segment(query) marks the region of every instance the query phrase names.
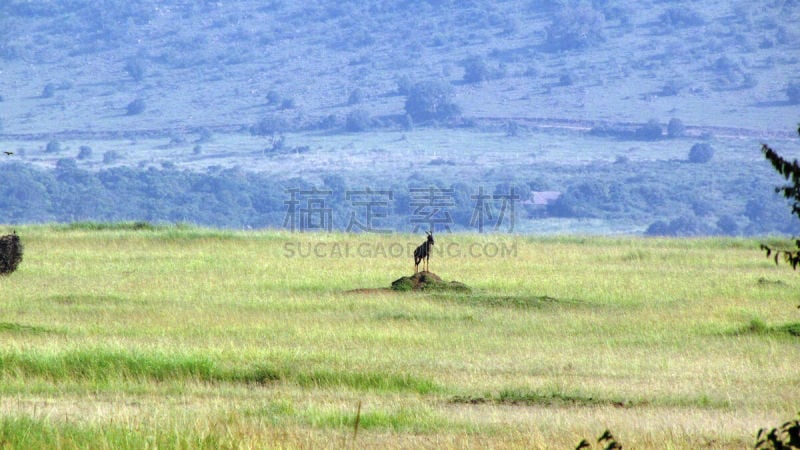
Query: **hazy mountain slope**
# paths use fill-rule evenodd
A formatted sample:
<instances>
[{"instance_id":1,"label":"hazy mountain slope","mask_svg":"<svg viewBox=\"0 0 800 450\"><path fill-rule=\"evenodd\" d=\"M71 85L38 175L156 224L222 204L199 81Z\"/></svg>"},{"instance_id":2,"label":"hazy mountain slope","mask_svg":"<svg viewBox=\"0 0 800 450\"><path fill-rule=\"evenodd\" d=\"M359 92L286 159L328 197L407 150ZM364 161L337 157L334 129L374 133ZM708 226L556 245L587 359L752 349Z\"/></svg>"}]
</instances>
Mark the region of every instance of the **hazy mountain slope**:
<instances>
[{"instance_id":1,"label":"hazy mountain slope","mask_svg":"<svg viewBox=\"0 0 800 450\"><path fill-rule=\"evenodd\" d=\"M454 84L457 101L465 117L542 117L637 122L678 117L690 124L788 130L797 119L796 109L787 106L785 89L799 74L800 38L793 24L800 23L800 7L794 2L777 1L714 3L647 1L640 2L498 1L314 2L249 1L207 2L161 1L11 1L0 7L0 96L1 133L12 134L81 130L155 129L207 125L250 125L266 114L280 114L302 123L333 115L341 119L354 106L346 104L351 93L358 88L363 98L357 106L374 115L403 114L403 97L397 94L398 80L444 79ZM477 62L480 82L464 83L466 60ZM140 114L128 115L125 107L137 98L146 105Z\"/></svg>"}]
</instances>

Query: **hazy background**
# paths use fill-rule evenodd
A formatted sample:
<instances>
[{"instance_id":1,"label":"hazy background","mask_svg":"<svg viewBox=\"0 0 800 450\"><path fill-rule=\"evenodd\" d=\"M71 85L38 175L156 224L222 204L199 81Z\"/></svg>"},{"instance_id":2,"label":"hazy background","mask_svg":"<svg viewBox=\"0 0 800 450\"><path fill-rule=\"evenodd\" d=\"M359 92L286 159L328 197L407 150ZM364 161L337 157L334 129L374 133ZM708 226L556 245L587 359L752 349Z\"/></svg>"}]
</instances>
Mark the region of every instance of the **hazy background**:
<instances>
[{"instance_id":1,"label":"hazy background","mask_svg":"<svg viewBox=\"0 0 800 450\"><path fill-rule=\"evenodd\" d=\"M786 204L772 190L781 180L759 153L765 141L790 159L800 152L796 130L800 115L800 6L798 1L400 1L396 2L184 1L5 1L0 4L0 150L15 152L0 159L0 223L139 220L154 222L184 222L235 228L285 227L292 189L330 191L323 197L333 230L343 230L366 210L346 193L369 188L393 193L372 199L381 214L373 227L410 232L421 213L415 189L434 186L444 195L444 206L422 209L453 230L478 230L474 218L480 190L489 195L517 194L514 225L503 221L497 230L532 233L636 233L677 235L797 233ZM488 203L485 232L493 230L503 206L499 196Z\"/></svg>"}]
</instances>

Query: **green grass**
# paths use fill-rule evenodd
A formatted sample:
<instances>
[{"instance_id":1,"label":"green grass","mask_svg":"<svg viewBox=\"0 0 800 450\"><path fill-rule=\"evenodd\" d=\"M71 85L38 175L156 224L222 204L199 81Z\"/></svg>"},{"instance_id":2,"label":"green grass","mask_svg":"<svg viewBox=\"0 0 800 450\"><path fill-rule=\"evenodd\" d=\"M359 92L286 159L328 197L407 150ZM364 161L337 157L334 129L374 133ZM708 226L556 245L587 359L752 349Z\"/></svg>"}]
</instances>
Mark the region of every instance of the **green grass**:
<instances>
[{"instance_id":1,"label":"green grass","mask_svg":"<svg viewBox=\"0 0 800 450\"><path fill-rule=\"evenodd\" d=\"M28 417L5 417L0 420L0 441L12 448L53 448L74 449L97 448L109 449L120 448L178 448L219 449L222 443L217 435L200 436L195 434L185 435L179 430L162 429L155 432L131 429L117 425L96 426L83 424L66 423L45 419L36 419Z\"/></svg>"},{"instance_id":2,"label":"green grass","mask_svg":"<svg viewBox=\"0 0 800 450\"><path fill-rule=\"evenodd\" d=\"M431 258L431 270L447 281L463 281L472 292L392 292L388 285L414 268L410 257L287 257L286 242L323 242L343 245L413 243L416 237L401 235L294 234L274 231L234 232L159 225L152 228L106 225L16 227L27 251L18 271L0 279L0 441L13 447L112 448L322 447L569 448L609 427L628 448L693 448L713 440L715 449L752 446L756 430L794 417L800 404L796 365L800 354L796 306L800 302L798 274L763 257L756 241L737 239L649 239L622 237L525 237L458 234L437 236L437 244L514 243L516 252L501 258L477 258L444 252ZM357 442L353 442L356 406L362 403Z\"/></svg>"}]
</instances>

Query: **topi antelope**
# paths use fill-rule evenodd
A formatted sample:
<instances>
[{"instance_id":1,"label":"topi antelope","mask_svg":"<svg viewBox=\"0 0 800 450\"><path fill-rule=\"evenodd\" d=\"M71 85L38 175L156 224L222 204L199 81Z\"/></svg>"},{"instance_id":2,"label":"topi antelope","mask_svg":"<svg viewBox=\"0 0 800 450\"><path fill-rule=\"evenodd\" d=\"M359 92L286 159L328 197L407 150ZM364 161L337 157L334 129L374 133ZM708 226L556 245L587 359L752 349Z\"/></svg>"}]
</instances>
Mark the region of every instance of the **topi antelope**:
<instances>
[{"instance_id":1,"label":"topi antelope","mask_svg":"<svg viewBox=\"0 0 800 450\"><path fill-rule=\"evenodd\" d=\"M417 273L420 262L424 260L423 265L423 272L428 272L428 264L434 242L432 232L427 232L427 238L425 242L416 248L414 252L415 268L415 273Z\"/></svg>"}]
</instances>

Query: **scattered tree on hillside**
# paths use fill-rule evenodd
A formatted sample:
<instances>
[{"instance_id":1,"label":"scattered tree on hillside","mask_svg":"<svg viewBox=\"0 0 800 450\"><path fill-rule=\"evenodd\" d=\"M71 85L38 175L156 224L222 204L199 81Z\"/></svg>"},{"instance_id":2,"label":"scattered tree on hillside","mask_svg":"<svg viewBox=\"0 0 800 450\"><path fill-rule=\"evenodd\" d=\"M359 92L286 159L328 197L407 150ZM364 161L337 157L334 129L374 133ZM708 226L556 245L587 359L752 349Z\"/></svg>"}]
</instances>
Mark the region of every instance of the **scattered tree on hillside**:
<instances>
[{"instance_id":1,"label":"scattered tree on hillside","mask_svg":"<svg viewBox=\"0 0 800 450\"><path fill-rule=\"evenodd\" d=\"M44 87L41 94L41 98L51 98L55 95L56 87L54 83L47 83Z\"/></svg>"},{"instance_id":2,"label":"scattered tree on hillside","mask_svg":"<svg viewBox=\"0 0 800 450\"><path fill-rule=\"evenodd\" d=\"M667 133L668 137L673 138L678 138L684 136L686 132L686 127L680 119L676 118L671 118L667 126Z\"/></svg>"},{"instance_id":3,"label":"scattered tree on hillside","mask_svg":"<svg viewBox=\"0 0 800 450\"><path fill-rule=\"evenodd\" d=\"M112 150L104 152L103 157L103 163L106 164L111 164L121 159L121 155L116 151L115 150Z\"/></svg>"},{"instance_id":4,"label":"scattered tree on hillside","mask_svg":"<svg viewBox=\"0 0 800 450\"><path fill-rule=\"evenodd\" d=\"M350 94L347 101L347 104L352 106L363 102L365 95L362 89L356 87Z\"/></svg>"},{"instance_id":5,"label":"scattered tree on hillside","mask_svg":"<svg viewBox=\"0 0 800 450\"><path fill-rule=\"evenodd\" d=\"M129 103L126 108L127 115L136 115L140 114L145 111L146 106L144 100L140 98L137 98Z\"/></svg>"},{"instance_id":6,"label":"scattered tree on hillside","mask_svg":"<svg viewBox=\"0 0 800 450\"><path fill-rule=\"evenodd\" d=\"M666 29L683 28L704 25L705 21L701 15L695 11L687 7L672 7L667 10L658 16L660 22Z\"/></svg>"},{"instance_id":7,"label":"scattered tree on hillside","mask_svg":"<svg viewBox=\"0 0 800 450\"><path fill-rule=\"evenodd\" d=\"M792 204L792 214L800 218L800 166L796 158L791 162L787 161L766 144L762 144L762 150L766 159L770 162L775 170L786 179L789 183L780 187L775 188L776 193L782 193L785 198L791 200ZM800 238L794 240L796 250L790 250L774 248L765 244L761 244L761 249L765 251L767 257L773 257L777 265L781 256L795 269L800 265ZM800 125L797 132L800 134Z\"/></svg>"},{"instance_id":8,"label":"scattered tree on hillside","mask_svg":"<svg viewBox=\"0 0 800 450\"><path fill-rule=\"evenodd\" d=\"M79 147L79 152L77 156L77 159L82 160L88 159L92 157L93 151L91 147L84 145L83 145Z\"/></svg>"},{"instance_id":9,"label":"scattered tree on hillside","mask_svg":"<svg viewBox=\"0 0 800 450\"><path fill-rule=\"evenodd\" d=\"M131 77L134 81L139 82L143 80L146 72L146 68L144 62L140 59L136 58L132 58L127 61L125 65L125 70Z\"/></svg>"},{"instance_id":10,"label":"scattered tree on hillside","mask_svg":"<svg viewBox=\"0 0 800 450\"><path fill-rule=\"evenodd\" d=\"M269 115L264 117L255 124L250 127L251 134L258 136L271 136L277 133L288 131L290 127L288 122L284 119L276 115Z\"/></svg>"},{"instance_id":11,"label":"scattered tree on hillside","mask_svg":"<svg viewBox=\"0 0 800 450\"><path fill-rule=\"evenodd\" d=\"M663 132L661 124L655 119L651 119L645 124L636 129L634 133L634 137L639 140L651 141L661 139Z\"/></svg>"},{"instance_id":12,"label":"scattered tree on hillside","mask_svg":"<svg viewBox=\"0 0 800 450\"><path fill-rule=\"evenodd\" d=\"M714 154L713 148L710 144L706 143L695 143L691 148L689 152L688 158L689 162L694 163L698 163L700 164L709 162L713 158Z\"/></svg>"},{"instance_id":13,"label":"scattered tree on hillside","mask_svg":"<svg viewBox=\"0 0 800 450\"><path fill-rule=\"evenodd\" d=\"M49 141L45 148L45 152L48 153L57 153L61 151L62 149L61 145L59 141L51 140L53 141Z\"/></svg>"},{"instance_id":14,"label":"scattered tree on hillside","mask_svg":"<svg viewBox=\"0 0 800 450\"><path fill-rule=\"evenodd\" d=\"M489 79L491 75L489 67L484 58L475 56L468 59L463 63L465 71L463 81L467 83L479 83Z\"/></svg>"},{"instance_id":15,"label":"scattered tree on hillside","mask_svg":"<svg viewBox=\"0 0 800 450\"><path fill-rule=\"evenodd\" d=\"M425 81L414 84L407 97L405 104L405 110L414 122L419 122L442 121L454 118L460 115L460 108L452 101L453 93L452 86L446 82L442 81Z\"/></svg>"},{"instance_id":16,"label":"scattered tree on hillside","mask_svg":"<svg viewBox=\"0 0 800 450\"><path fill-rule=\"evenodd\" d=\"M604 38L605 17L602 12L597 11L586 3L574 8L566 8L555 16L554 20L546 29L545 49L551 51L562 51L585 48L597 42L602 42Z\"/></svg>"},{"instance_id":17,"label":"scattered tree on hillside","mask_svg":"<svg viewBox=\"0 0 800 450\"><path fill-rule=\"evenodd\" d=\"M368 130L372 125L372 120L369 113L365 110L361 109L356 109L348 113L345 124L345 129L350 132L360 132Z\"/></svg>"}]
</instances>

